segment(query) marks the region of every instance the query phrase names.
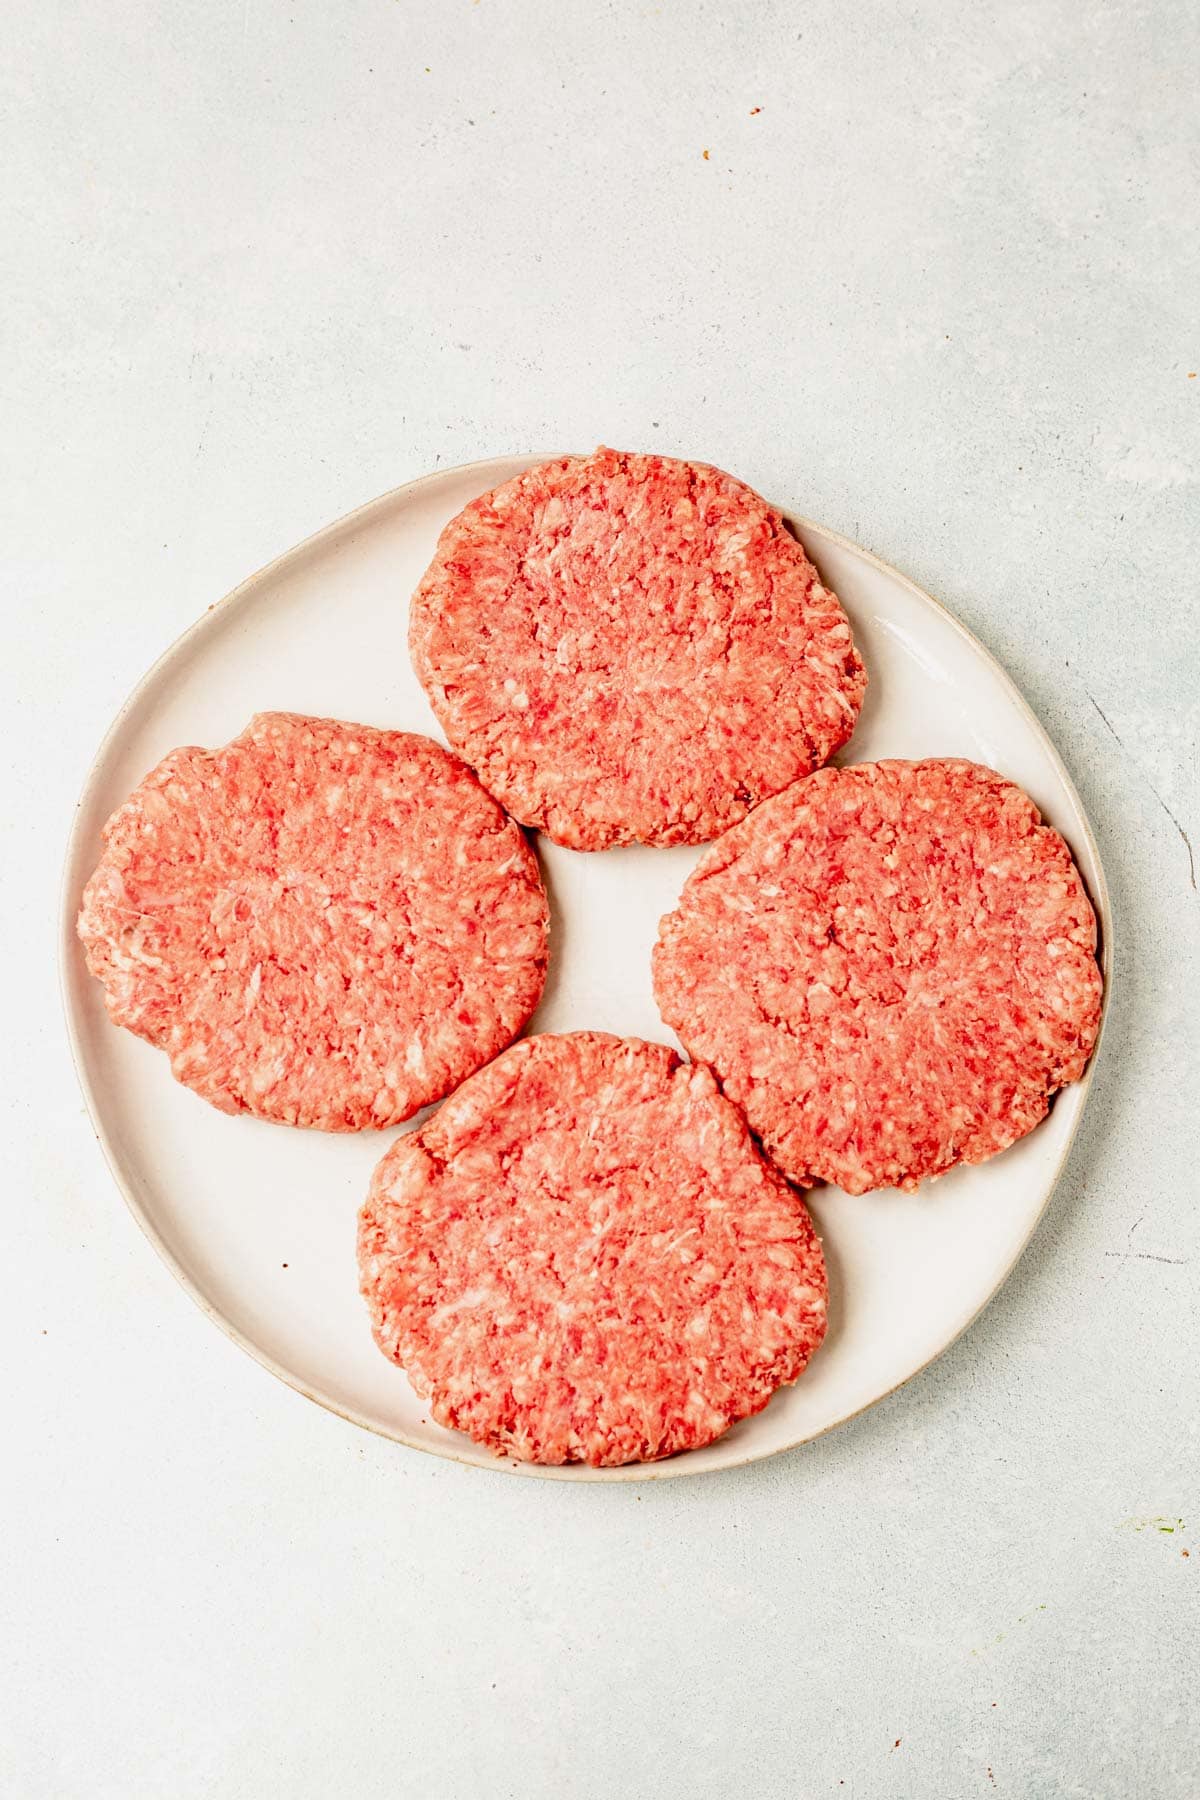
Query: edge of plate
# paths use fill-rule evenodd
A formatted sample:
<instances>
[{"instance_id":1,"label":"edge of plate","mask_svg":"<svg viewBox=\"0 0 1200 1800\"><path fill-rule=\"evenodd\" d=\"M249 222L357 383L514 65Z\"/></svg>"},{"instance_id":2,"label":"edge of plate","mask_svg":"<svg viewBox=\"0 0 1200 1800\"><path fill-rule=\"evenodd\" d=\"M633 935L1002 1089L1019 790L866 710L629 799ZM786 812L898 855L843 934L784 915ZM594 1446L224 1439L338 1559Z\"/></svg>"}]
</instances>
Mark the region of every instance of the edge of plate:
<instances>
[{"instance_id":1,"label":"edge of plate","mask_svg":"<svg viewBox=\"0 0 1200 1800\"><path fill-rule=\"evenodd\" d=\"M552 458L551 454L490 458L439 469L401 484L326 525L256 570L205 611L154 660L126 697L94 755L75 806L68 836L60 890L59 986L72 1060L94 1133L112 1177L137 1224L169 1270L201 1312L254 1361L303 1398L377 1437L467 1467L534 1478L607 1483L655 1480L728 1472L804 1446L857 1418L913 1380L960 1339L1004 1286L1044 1217L1062 1175L1081 1124L1104 1035L1115 968L1111 902L1098 842L1075 784L1049 734L1003 665L942 603L897 569L850 539L803 516L783 509L783 516L800 530L855 554L929 605L994 671L1042 747L1075 807L1096 877L1088 885L1099 926L1099 959L1104 982L1100 1026L1088 1067L1078 1083L1070 1084L1080 1097L1077 1112L1049 1182L1044 1202L996 1283L939 1349L883 1392L817 1430L766 1451L752 1451L733 1460L697 1468L686 1453L657 1463L598 1468L583 1464L548 1466L460 1453L455 1445L439 1449L382 1426L305 1384L245 1335L207 1296L167 1246L141 1206L105 1126L89 1076L69 984L71 961L77 953L75 922L83 847L79 823L102 779L107 759L124 725L157 677L236 603L249 599L256 588L295 562L353 532L404 497L449 476L463 476L522 459L532 464Z\"/></svg>"}]
</instances>

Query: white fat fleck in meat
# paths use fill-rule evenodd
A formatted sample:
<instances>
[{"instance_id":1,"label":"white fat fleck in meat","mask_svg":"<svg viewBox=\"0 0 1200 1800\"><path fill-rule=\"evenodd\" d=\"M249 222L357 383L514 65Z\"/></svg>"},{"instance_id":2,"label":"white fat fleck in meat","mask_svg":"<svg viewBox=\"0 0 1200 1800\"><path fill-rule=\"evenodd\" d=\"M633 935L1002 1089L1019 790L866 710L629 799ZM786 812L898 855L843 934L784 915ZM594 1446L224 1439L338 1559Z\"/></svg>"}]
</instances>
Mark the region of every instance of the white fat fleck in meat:
<instances>
[{"instance_id":1,"label":"white fat fleck in meat","mask_svg":"<svg viewBox=\"0 0 1200 1800\"><path fill-rule=\"evenodd\" d=\"M261 962L255 964L246 987L246 995L244 1007L244 1012L247 1016L253 1009L261 990L262 980L262 967Z\"/></svg>"}]
</instances>

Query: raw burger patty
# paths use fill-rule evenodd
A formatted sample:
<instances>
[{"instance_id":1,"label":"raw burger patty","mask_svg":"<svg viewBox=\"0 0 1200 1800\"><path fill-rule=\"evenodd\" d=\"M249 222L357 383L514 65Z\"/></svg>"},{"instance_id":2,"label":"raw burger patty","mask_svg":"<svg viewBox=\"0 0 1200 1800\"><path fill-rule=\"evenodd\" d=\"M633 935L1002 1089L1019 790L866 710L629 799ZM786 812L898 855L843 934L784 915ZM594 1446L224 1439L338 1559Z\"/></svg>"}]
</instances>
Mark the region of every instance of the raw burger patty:
<instances>
[{"instance_id":1,"label":"raw burger patty","mask_svg":"<svg viewBox=\"0 0 1200 1800\"><path fill-rule=\"evenodd\" d=\"M741 482L703 465L603 450L536 467L470 504L448 525L411 605L410 642L414 665L447 735L515 818L569 847L590 851L630 841L658 844L705 843L763 799L824 762L851 735L866 682L846 617L775 510Z\"/></svg>"},{"instance_id":2,"label":"raw burger patty","mask_svg":"<svg viewBox=\"0 0 1200 1800\"><path fill-rule=\"evenodd\" d=\"M855 1194L892 1183L908 1189L960 1162L978 1163L1007 1147L1043 1119L1055 1089L1081 1076L1097 1036L1101 995L1094 914L1066 845L1021 790L992 771L963 761L883 762L822 771L772 799L708 850L685 886L678 909L663 919L653 961L659 1009L694 1055L711 1064L781 1169L802 1185L824 1178Z\"/></svg>"},{"instance_id":3,"label":"raw burger patty","mask_svg":"<svg viewBox=\"0 0 1200 1800\"><path fill-rule=\"evenodd\" d=\"M222 1110L336 1131L394 1124L444 1094L508 1043L529 1018L543 987L547 950L547 905L535 858L520 833L457 757L422 736L268 712L223 749L182 748L170 753L107 823L104 855L84 894L78 929L114 1020L168 1052L175 1076Z\"/></svg>"},{"instance_id":4,"label":"raw burger patty","mask_svg":"<svg viewBox=\"0 0 1200 1800\"><path fill-rule=\"evenodd\" d=\"M361 1284L380 1349L403 1367L438 1421L516 1458L534 1462L613 1464L661 1457L708 1443L799 1375L826 1331L826 1277L821 1247L802 1202L755 1148L742 1118L703 1068L685 1065L665 1046L586 1032L525 1039L467 1082L424 1127L394 1144L376 1170L358 1231Z\"/></svg>"}]
</instances>

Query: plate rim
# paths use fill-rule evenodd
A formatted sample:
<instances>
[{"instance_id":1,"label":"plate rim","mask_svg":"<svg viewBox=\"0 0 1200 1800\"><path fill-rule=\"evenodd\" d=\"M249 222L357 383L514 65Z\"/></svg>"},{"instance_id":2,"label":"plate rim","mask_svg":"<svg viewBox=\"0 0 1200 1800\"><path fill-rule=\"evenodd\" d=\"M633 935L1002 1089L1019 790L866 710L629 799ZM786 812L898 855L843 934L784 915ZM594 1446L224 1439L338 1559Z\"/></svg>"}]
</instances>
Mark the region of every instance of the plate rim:
<instances>
[{"instance_id":1,"label":"plate rim","mask_svg":"<svg viewBox=\"0 0 1200 1800\"><path fill-rule=\"evenodd\" d=\"M1100 1024L1092 1054L1080 1082L1070 1084L1082 1098L1047 1185L1044 1200L1012 1255L985 1296L939 1348L890 1387L821 1427L771 1449L753 1450L730 1461L695 1467L687 1453L659 1461L598 1468L586 1464L538 1465L501 1457L476 1458L449 1442L444 1449L383 1426L306 1383L253 1340L214 1303L170 1249L138 1199L109 1132L91 1080L71 988L71 966L77 955L78 868L84 853L81 827L126 721L162 672L217 624L227 611L316 549L328 549L426 486L454 477L486 477L488 471L520 461L531 467L570 452L517 453L437 468L394 487L337 518L263 564L200 614L153 660L124 699L91 759L70 820L60 886L58 979L70 1053L94 1135L114 1181L138 1227L191 1300L230 1341L294 1392L330 1413L382 1439L463 1467L543 1479L603 1483L645 1481L727 1473L801 1448L858 1418L917 1378L966 1333L1003 1288L1043 1220L1063 1174L1085 1113L1105 1034L1116 970L1111 898L1097 837L1074 781L1050 735L1003 664L944 604L897 568L846 536L781 505L781 516L803 532L856 555L930 607L993 670L1073 802L1095 875L1085 883L1098 923L1098 958L1103 980Z\"/></svg>"}]
</instances>

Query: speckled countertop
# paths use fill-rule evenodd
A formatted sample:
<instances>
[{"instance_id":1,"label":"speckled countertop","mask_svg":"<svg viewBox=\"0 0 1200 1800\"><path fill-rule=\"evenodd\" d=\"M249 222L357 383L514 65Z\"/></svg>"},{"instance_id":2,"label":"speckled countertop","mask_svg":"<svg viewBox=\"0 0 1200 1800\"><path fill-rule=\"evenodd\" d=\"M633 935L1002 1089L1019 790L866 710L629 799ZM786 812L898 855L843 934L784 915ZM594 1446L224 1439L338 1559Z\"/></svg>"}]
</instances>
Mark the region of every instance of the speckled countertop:
<instances>
[{"instance_id":1,"label":"speckled countertop","mask_svg":"<svg viewBox=\"0 0 1200 1800\"><path fill-rule=\"evenodd\" d=\"M1184 0L703 4L558 0L118 1L92 8L12 0L5 21L3 497L6 1005L5 1458L0 1792L25 1800L321 1800L333 1793L425 1800L642 1797L1191 1800L1200 1790L1195 1714L1200 1566L1197 799L1200 368L1200 13ZM437 463L600 441L709 458L882 554L945 600L1005 663L1053 734L1093 815L1114 893L1119 981L1092 1108L1046 1222L1006 1289L962 1342L888 1403L799 1454L706 1480L603 1489L502 1481L372 1440L282 1388L211 1329L153 1257L100 1162L66 1056L54 974L56 880L71 808L92 750L132 682L172 636L248 571L338 513Z\"/></svg>"}]
</instances>

